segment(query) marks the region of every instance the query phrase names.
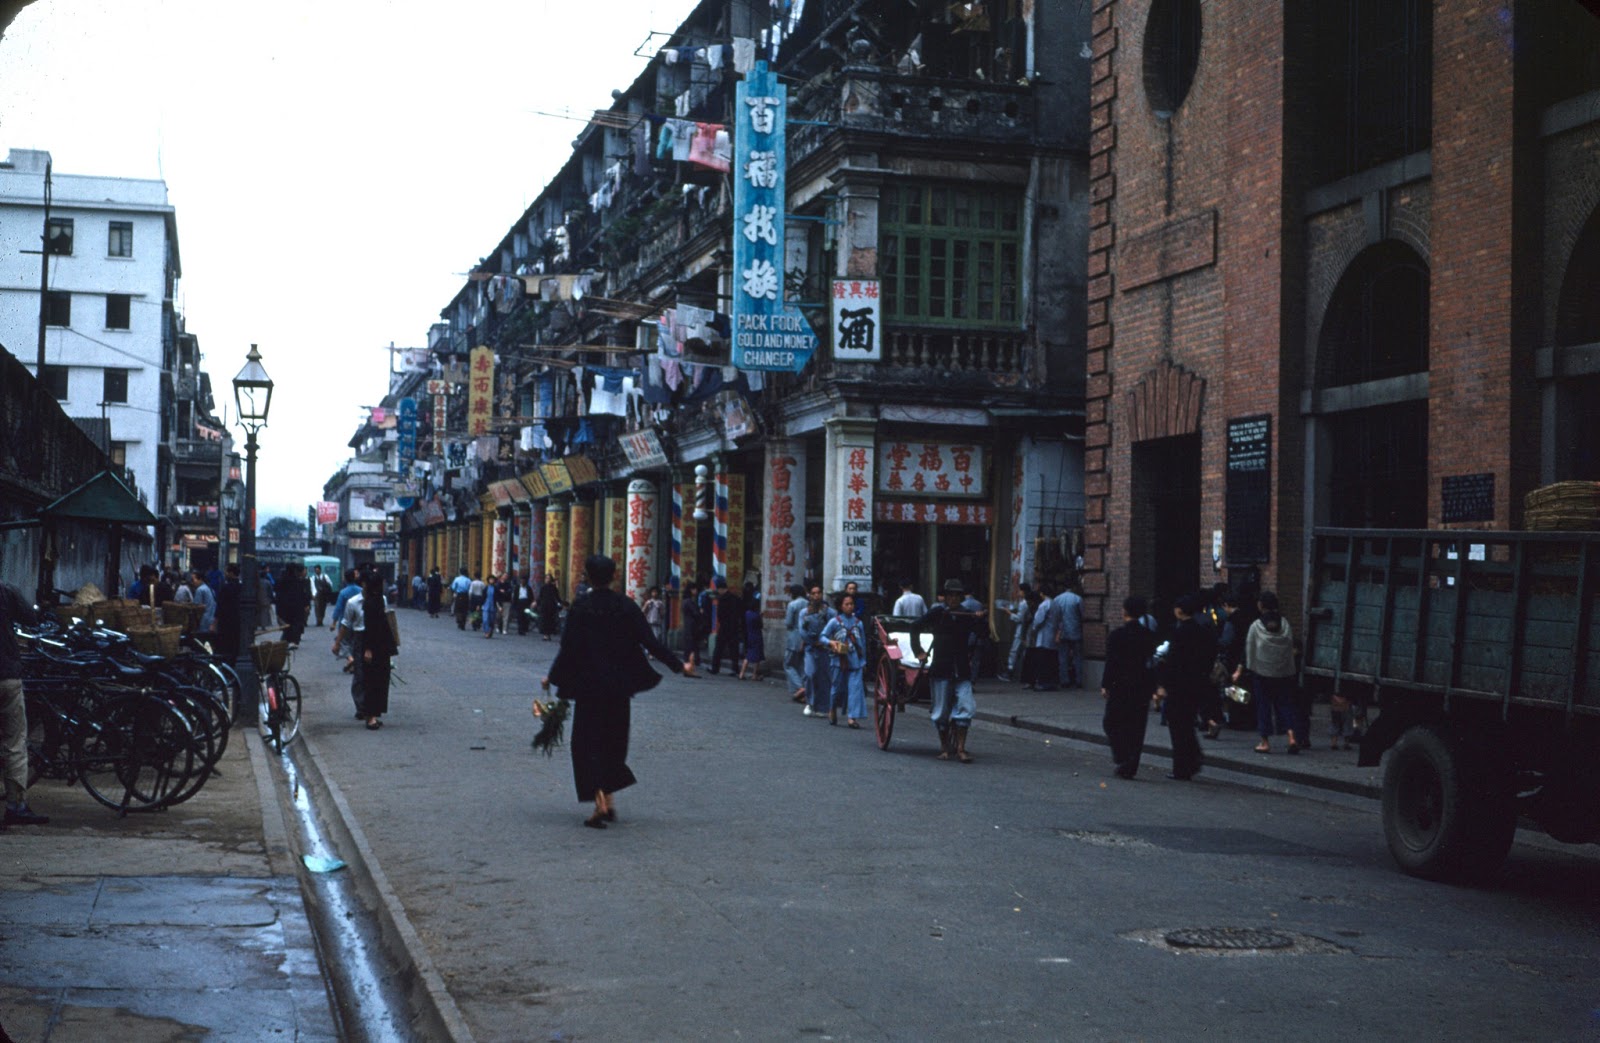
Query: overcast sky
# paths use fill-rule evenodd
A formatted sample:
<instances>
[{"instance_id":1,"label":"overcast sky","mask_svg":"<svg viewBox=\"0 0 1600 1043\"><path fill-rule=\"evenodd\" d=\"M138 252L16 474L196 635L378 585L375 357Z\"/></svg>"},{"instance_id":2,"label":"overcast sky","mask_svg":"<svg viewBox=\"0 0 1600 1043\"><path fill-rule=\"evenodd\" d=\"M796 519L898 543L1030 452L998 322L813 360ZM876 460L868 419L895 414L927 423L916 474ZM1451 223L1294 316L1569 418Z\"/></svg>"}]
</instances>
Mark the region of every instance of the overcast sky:
<instances>
[{"instance_id":1,"label":"overcast sky","mask_svg":"<svg viewBox=\"0 0 1600 1043\"><path fill-rule=\"evenodd\" d=\"M261 5L216 0L39 0L22 11L0 41L0 147L48 150L58 174L165 178L176 213L182 265L181 308L199 341L220 407L233 411L231 385L253 341L277 387L258 462L258 515L301 518L345 458L362 410L386 392L387 345L420 346L474 263L492 249L567 158L581 122L539 115L535 111L582 114L610 105L610 90L631 84L645 64L634 52L652 30L671 31L692 9L694 0L485 0L465 5L367 0L293 0Z\"/></svg>"}]
</instances>

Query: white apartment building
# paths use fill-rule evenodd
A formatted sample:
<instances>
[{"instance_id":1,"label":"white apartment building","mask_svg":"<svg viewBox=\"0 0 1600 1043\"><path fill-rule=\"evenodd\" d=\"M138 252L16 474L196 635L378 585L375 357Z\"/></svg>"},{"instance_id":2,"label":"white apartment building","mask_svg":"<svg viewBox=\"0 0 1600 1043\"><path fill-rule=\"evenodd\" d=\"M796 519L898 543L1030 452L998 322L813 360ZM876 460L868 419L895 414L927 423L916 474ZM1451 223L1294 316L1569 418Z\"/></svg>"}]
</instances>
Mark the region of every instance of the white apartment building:
<instances>
[{"instance_id":1,"label":"white apartment building","mask_svg":"<svg viewBox=\"0 0 1600 1043\"><path fill-rule=\"evenodd\" d=\"M34 371L59 400L65 412L97 437L104 438L113 464L125 467L141 499L161 517L169 507L172 465L163 422L172 408L172 368L178 328L172 300L181 271L175 215L164 181L51 173L44 329L44 372L38 372L41 277L41 238L45 233L46 151L12 149L0 169L0 344Z\"/></svg>"}]
</instances>

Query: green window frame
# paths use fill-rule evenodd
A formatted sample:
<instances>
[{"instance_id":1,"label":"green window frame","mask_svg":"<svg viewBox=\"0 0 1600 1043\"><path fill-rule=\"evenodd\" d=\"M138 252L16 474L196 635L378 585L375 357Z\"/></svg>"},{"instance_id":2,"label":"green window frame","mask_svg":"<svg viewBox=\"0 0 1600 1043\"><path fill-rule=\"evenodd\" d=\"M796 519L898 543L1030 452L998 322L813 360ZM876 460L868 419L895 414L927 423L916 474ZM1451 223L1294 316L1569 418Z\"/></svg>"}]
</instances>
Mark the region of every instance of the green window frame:
<instances>
[{"instance_id":1,"label":"green window frame","mask_svg":"<svg viewBox=\"0 0 1600 1043\"><path fill-rule=\"evenodd\" d=\"M1021 287L1023 193L1016 189L930 183L886 185L880 198L880 270L885 321L980 327L1019 327L1022 322Z\"/></svg>"}]
</instances>

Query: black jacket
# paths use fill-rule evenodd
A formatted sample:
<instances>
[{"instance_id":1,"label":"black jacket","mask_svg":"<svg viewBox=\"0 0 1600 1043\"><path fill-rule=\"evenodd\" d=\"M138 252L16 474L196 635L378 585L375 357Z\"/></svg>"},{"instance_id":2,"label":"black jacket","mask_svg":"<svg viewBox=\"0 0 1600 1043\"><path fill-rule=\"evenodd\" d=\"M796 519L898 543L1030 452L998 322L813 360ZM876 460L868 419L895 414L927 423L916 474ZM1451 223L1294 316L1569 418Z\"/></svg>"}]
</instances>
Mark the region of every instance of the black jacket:
<instances>
[{"instance_id":1,"label":"black jacket","mask_svg":"<svg viewBox=\"0 0 1600 1043\"><path fill-rule=\"evenodd\" d=\"M1156 635L1140 622L1133 620L1108 634L1102 687L1112 694L1137 695L1147 699L1156 687L1154 672L1148 664L1158 645Z\"/></svg>"},{"instance_id":2,"label":"black jacket","mask_svg":"<svg viewBox=\"0 0 1600 1043\"><path fill-rule=\"evenodd\" d=\"M5 584L0 584L0 680L20 679L23 675L20 653L12 627L13 623L35 625L38 621L32 606L15 588Z\"/></svg>"},{"instance_id":3,"label":"black jacket","mask_svg":"<svg viewBox=\"0 0 1600 1043\"><path fill-rule=\"evenodd\" d=\"M911 630L913 648L920 648L920 635L931 630L933 634L931 654L930 676L939 679L972 680L971 642L976 639L982 619L974 614L952 611L943 602L933 604L928 613L913 623Z\"/></svg>"},{"instance_id":4,"label":"black jacket","mask_svg":"<svg viewBox=\"0 0 1600 1043\"><path fill-rule=\"evenodd\" d=\"M574 601L568 611L567 625L556 658L547 674L552 684L559 688L562 698L581 698L587 694L635 693L656 687L661 678L648 664L645 651L678 673L684 669L679 659L658 640L635 602L610 588L595 588L585 597Z\"/></svg>"},{"instance_id":5,"label":"black jacket","mask_svg":"<svg viewBox=\"0 0 1600 1043\"><path fill-rule=\"evenodd\" d=\"M1195 618L1178 622L1170 634L1168 651L1161 663L1158 672L1160 682L1170 695L1197 695L1209 685L1211 667L1215 660L1216 637L1213 631Z\"/></svg>"}]
</instances>

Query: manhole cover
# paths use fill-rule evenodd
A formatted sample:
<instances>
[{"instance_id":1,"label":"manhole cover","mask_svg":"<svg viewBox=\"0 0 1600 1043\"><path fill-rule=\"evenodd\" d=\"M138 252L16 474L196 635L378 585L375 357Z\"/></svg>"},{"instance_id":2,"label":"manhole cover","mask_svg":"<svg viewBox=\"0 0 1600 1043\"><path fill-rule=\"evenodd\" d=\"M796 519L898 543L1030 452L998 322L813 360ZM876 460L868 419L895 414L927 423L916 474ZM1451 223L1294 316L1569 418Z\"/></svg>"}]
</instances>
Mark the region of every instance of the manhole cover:
<instances>
[{"instance_id":1,"label":"manhole cover","mask_svg":"<svg viewBox=\"0 0 1600 1043\"><path fill-rule=\"evenodd\" d=\"M1167 943L1175 947L1227 950L1265 950L1290 948L1294 943L1293 937L1278 932L1245 928L1214 927L1181 929L1169 932L1164 936Z\"/></svg>"}]
</instances>

